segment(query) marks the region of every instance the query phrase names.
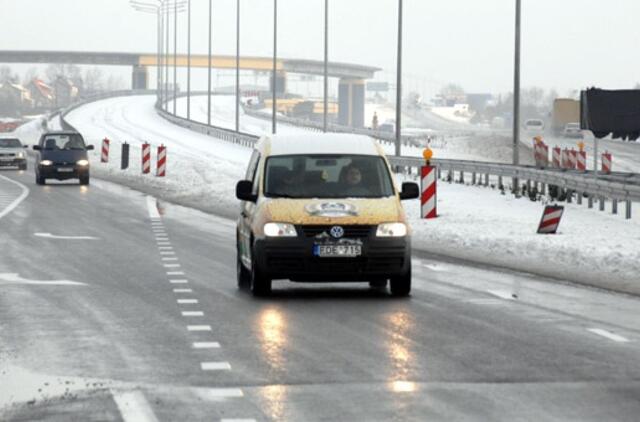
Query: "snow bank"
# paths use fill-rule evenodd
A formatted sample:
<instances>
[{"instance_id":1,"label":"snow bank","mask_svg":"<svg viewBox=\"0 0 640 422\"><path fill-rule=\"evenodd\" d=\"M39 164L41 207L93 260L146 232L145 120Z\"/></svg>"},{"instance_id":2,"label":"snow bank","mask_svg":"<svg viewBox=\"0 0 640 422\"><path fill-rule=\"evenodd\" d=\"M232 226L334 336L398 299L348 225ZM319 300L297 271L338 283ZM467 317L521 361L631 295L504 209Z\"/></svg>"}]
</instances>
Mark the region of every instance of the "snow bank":
<instances>
[{"instance_id":1,"label":"snow bank","mask_svg":"<svg viewBox=\"0 0 640 422\"><path fill-rule=\"evenodd\" d=\"M640 294L640 220L637 215L632 221L575 205L567 205L558 235L537 235L536 230L542 211L542 204L501 194L497 190L439 182L438 203L440 218L428 221L419 219L419 206L417 200L404 202L414 231L414 248L448 256L520 270L592 285ZM130 169L119 171L119 142L112 143L111 163L100 164L98 150L92 154L92 171L95 176L131 187L169 201L235 219L238 212L238 204L234 194L236 180L243 178L250 150L174 126L158 116L153 110L153 97L130 97L105 100L79 108L68 116L68 120L98 147L101 138L108 136L117 141L127 140L132 145ZM164 179L140 174L140 143L146 139L156 145L163 143L168 146L168 173ZM450 158L466 158L473 155L468 147L461 147L461 153L449 147ZM487 140L475 140L477 150L487 149Z\"/></svg>"}]
</instances>

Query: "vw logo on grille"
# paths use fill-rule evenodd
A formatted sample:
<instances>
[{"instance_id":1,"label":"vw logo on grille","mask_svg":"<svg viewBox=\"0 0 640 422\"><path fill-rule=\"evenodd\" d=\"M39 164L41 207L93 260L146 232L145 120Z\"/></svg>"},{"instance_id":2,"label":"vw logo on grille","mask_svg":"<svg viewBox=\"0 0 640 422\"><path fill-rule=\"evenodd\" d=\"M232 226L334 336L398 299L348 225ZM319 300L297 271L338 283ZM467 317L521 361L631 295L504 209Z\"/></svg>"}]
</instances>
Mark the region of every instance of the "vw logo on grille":
<instances>
[{"instance_id":1,"label":"vw logo on grille","mask_svg":"<svg viewBox=\"0 0 640 422\"><path fill-rule=\"evenodd\" d=\"M343 237L345 233L343 227L339 226L335 226L330 229L330 233L332 237L337 239Z\"/></svg>"}]
</instances>

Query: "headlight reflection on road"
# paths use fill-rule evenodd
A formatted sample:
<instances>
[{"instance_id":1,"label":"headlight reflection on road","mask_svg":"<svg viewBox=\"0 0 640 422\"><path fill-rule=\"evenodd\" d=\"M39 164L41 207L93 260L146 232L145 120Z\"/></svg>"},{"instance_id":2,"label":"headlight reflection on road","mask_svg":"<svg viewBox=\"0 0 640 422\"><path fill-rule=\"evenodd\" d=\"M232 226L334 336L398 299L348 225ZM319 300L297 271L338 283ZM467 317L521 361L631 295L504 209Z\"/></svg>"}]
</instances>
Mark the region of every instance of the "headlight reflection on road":
<instances>
[{"instance_id":1,"label":"headlight reflection on road","mask_svg":"<svg viewBox=\"0 0 640 422\"><path fill-rule=\"evenodd\" d=\"M270 373L277 375L284 374L286 370L285 363L284 351L288 341L287 325L285 317L279 309L273 308L264 308L258 316L258 336L262 353L269 367ZM284 419L285 401L287 393L287 387L280 385L273 385L262 388L261 392L264 403L263 408L265 412L273 420L280 420Z\"/></svg>"},{"instance_id":2,"label":"headlight reflection on road","mask_svg":"<svg viewBox=\"0 0 640 422\"><path fill-rule=\"evenodd\" d=\"M417 387L415 383L406 380L411 378L411 369L414 364L415 357L410 348L410 332L414 327L414 323L410 315L404 311L398 311L387 315L385 318L391 335L387 340L386 344L389 354L391 372L389 376L388 386L391 391L399 393L415 392Z\"/></svg>"}]
</instances>

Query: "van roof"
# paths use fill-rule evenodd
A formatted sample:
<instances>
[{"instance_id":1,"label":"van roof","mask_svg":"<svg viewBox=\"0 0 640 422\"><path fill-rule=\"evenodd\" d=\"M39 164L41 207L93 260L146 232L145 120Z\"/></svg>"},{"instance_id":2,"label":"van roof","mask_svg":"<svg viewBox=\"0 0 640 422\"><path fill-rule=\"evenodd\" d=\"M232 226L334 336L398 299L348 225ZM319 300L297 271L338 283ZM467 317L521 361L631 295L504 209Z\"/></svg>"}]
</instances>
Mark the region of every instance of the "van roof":
<instances>
[{"instance_id":1,"label":"van roof","mask_svg":"<svg viewBox=\"0 0 640 422\"><path fill-rule=\"evenodd\" d=\"M377 143L373 138L363 135L325 133L321 134L309 133L310 134L282 135L268 135L260 139L257 148L264 152L266 150L270 156L283 155L322 154L347 154L370 155L380 156L382 152Z\"/></svg>"}]
</instances>

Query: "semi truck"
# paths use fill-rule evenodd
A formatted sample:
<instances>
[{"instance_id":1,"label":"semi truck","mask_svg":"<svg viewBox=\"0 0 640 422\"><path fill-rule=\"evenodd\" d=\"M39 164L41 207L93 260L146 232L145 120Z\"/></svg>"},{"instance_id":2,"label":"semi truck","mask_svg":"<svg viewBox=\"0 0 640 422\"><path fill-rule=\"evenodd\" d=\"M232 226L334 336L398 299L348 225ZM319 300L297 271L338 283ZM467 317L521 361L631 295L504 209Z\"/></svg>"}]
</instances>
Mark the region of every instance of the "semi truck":
<instances>
[{"instance_id":1,"label":"semi truck","mask_svg":"<svg viewBox=\"0 0 640 422\"><path fill-rule=\"evenodd\" d=\"M552 130L554 135L559 136L563 136L566 126L571 123L576 123L580 122L580 102L577 100L565 98L558 98L554 100L552 115Z\"/></svg>"}]
</instances>

